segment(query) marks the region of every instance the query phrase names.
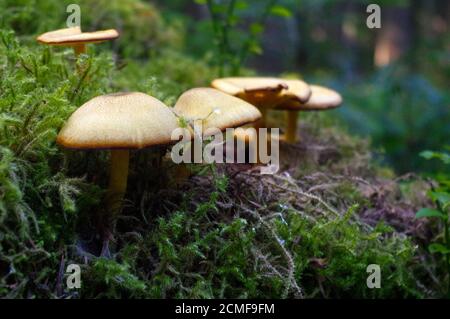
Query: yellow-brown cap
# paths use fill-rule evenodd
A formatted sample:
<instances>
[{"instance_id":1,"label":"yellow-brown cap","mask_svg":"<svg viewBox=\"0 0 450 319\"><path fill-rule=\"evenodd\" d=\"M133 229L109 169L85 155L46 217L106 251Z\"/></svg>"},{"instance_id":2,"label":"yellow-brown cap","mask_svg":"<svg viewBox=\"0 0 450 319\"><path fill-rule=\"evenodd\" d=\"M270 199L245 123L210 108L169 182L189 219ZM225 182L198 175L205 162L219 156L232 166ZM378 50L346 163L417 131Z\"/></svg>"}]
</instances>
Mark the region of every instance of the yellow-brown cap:
<instances>
[{"instance_id":1,"label":"yellow-brown cap","mask_svg":"<svg viewBox=\"0 0 450 319\"><path fill-rule=\"evenodd\" d=\"M117 93L104 95L93 98L84 104L73 113L57 136L57 143L67 148L84 149L137 149L157 145L172 143L171 138L172 131L178 127L178 120L171 110L163 103L155 98L143 93L133 92L135 93Z\"/></svg>"},{"instance_id":2,"label":"yellow-brown cap","mask_svg":"<svg viewBox=\"0 0 450 319\"><path fill-rule=\"evenodd\" d=\"M38 36L37 41L44 44L53 45L72 45L86 43L93 43L102 42L115 39L119 37L119 34L117 30L113 29L104 30L92 32L82 32L80 27L72 27L70 28L60 29L58 30L47 32Z\"/></svg>"},{"instance_id":3,"label":"yellow-brown cap","mask_svg":"<svg viewBox=\"0 0 450 319\"><path fill-rule=\"evenodd\" d=\"M179 98L175 105L174 109L177 114L191 121L202 120L204 130L211 128L217 128L223 131L227 128L232 128L256 121L262 116L257 108L250 104L240 99L224 93L218 90L211 88L194 88L183 93Z\"/></svg>"},{"instance_id":4,"label":"yellow-brown cap","mask_svg":"<svg viewBox=\"0 0 450 319\"><path fill-rule=\"evenodd\" d=\"M325 87L315 85L311 85L311 95L309 99L306 103L302 103L297 100L293 99L289 99L278 105L275 109L282 110L293 110L306 111L323 110L332 109L338 107L342 102L342 98L340 94L333 90Z\"/></svg>"}]
</instances>

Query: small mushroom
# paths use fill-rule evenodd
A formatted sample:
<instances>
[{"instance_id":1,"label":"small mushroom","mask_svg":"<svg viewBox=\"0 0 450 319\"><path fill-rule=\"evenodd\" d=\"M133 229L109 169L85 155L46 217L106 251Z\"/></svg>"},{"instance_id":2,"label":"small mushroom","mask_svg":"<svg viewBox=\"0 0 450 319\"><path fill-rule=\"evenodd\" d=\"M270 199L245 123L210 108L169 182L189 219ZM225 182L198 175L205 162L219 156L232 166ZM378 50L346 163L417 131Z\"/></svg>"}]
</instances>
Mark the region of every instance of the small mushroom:
<instances>
[{"instance_id":1,"label":"small mushroom","mask_svg":"<svg viewBox=\"0 0 450 319\"><path fill-rule=\"evenodd\" d=\"M342 102L342 98L340 94L333 90L321 86L311 85L311 95L308 101L305 103L295 98L291 98L287 94L285 99L274 109L279 110L283 110L287 111L287 127L285 136L285 140L290 143L295 143L297 135L296 133L297 127L297 123L299 111L319 111L331 109L338 107ZM295 93L294 86L290 86L291 90Z\"/></svg>"},{"instance_id":2,"label":"small mushroom","mask_svg":"<svg viewBox=\"0 0 450 319\"><path fill-rule=\"evenodd\" d=\"M203 129L213 128L217 128L223 131L227 128L232 128L237 127L254 122L260 118L261 114L256 107L238 98L234 97L212 88L194 88L183 93L179 98L174 107L174 111L179 115L191 121L202 120Z\"/></svg>"},{"instance_id":3,"label":"small mushroom","mask_svg":"<svg viewBox=\"0 0 450 319\"><path fill-rule=\"evenodd\" d=\"M57 136L57 143L65 148L74 149L92 149L96 150L107 149L111 150L109 183L107 195L107 212L113 222L120 211L122 202L127 186L129 159L129 150L146 148L155 145L172 144L171 134L178 126L178 120L171 110L162 102L146 94L134 92L136 93L117 93L98 96L85 103L72 114Z\"/></svg>"},{"instance_id":4,"label":"small mushroom","mask_svg":"<svg viewBox=\"0 0 450 319\"><path fill-rule=\"evenodd\" d=\"M117 30L113 29L104 30L92 32L82 32L80 27L71 27L48 32L44 33L37 37L37 41L41 43L49 45L62 46L69 46L73 47L75 54L78 55L86 52L86 44L91 43L98 43L106 41L113 40L119 37L119 34Z\"/></svg>"},{"instance_id":5,"label":"small mushroom","mask_svg":"<svg viewBox=\"0 0 450 319\"><path fill-rule=\"evenodd\" d=\"M266 125L267 110L275 105L278 100L281 92L289 87L283 79L267 77L230 77L228 78L222 78L213 80L211 84L212 87L226 93L240 98L256 106L261 111L262 117L255 126L256 128L265 127Z\"/></svg>"},{"instance_id":6,"label":"small mushroom","mask_svg":"<svg viewBox=\"0 0 450 319\"><path fill-rule=\"evenodd\" d=\"M212 88L194 88L183 93L179 98L175 105L174 110L177 114L191 122L201 121L203 128L203 134L206 135L208 129L217 129L224 131L228 128L234 128L242 126L246 124L253 123L261 118L261 113L257 108L241 99L232 96Z\"/></svg>"},{"instance_id":7,"label":"small mushroom","mask_svg":"<svg viewBox=\"0 0 450 319\"><path fill-rule=\"evenodd\" d=\"M300 80L286 80L277 78L265 77L239 77L237 78L223 78L214 80L211 84L211 86L231 95L238 97L254 105L259 108L262 114L262 119L257 123L256 128L266 127L267 110L273 108L287 100L294 100L303 103L307 101L311 94L308 84Z\"/></svg>"}]
</instances>

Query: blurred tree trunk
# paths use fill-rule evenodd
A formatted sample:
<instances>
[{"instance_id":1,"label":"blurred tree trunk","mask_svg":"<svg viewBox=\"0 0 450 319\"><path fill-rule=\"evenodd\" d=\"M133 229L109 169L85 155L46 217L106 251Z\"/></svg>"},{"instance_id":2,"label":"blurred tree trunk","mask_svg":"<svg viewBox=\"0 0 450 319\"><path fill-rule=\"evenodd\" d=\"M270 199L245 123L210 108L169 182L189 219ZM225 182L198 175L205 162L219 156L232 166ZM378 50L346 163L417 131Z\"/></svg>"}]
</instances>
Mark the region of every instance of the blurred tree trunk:
<instances>
[{"instance_id":1,"label":"blurred tree trunk","mask_svg":"<svg viewBox=\"0 0 450 319\"><path fill-rule=\"evenodd\" d=\"M393 7L383 6L381 12L381 28L378 33L375 46L374 59L374 63L376 67L382 67L398 60L411 46L412 32L411 9L409 6L399 7Z\"/></svg>"},{"instance_id":2,"label":"blurred tree trunk","mask_svg":"<svg viewBox=\"0 0 450 319\"><path fill-rule=\"evenodd\" d=\"M354 2L350 1L348 2L340 3L337 7L337 12L342 12L342 21L340 22L339 37L343 47L341 51L342 56L340 61L345 64L341 66L347 80L353 80L357 72L357 62L359 54L358 31L355 22L354 16L360 14L361 6Z\"/></svg>"}]
</instances>

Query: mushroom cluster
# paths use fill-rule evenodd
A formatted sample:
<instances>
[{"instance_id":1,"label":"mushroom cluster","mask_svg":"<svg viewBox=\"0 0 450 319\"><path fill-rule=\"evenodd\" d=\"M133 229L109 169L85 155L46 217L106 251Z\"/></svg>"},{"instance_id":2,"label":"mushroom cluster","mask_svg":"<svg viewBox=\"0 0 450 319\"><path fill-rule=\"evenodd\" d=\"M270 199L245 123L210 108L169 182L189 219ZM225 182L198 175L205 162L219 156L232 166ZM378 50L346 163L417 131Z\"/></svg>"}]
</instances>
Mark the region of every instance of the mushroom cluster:
<instances>
[{"instance_id":1,"label":"mushroom cluster","mask_svg":"<svg viewBox=\"0 0 450 319\"><path fill-rule=\"evenodd\" d=\"M297 127L298 113L301 111L320 111L338 107L342 102L341 96L333 90L323 87L315 85L309 85L303 81L299 80L288 80L266 77L230 77L212 80L211 86L226 93L240 98L251 103L259 108L262 114L262 118L255 128L267 127L267 113L269 109L286 111L286 132L284 137L286 142L293 143L297 141Z\"/></svg>"},{"instance_id":2,"label":"mushroom cluster","mask_svg":"<svg viewBox=\"0 0 450 319\"><path fill-rule=\"evenodd\" d=\"M173 108L169 107L155 98L141 92L125 93L121 92L99 96L87 101L72 114L57 136L57 144L69 149L110 150L110 170L105 209L111 223L105 226L114 228L115 221L120 213L123 200L126 194L130 154L130 150L137 150L158 145L173 144L183 136L174 139L174 131L183 127L181 123L190 123L195 138L195 124L201 122L201 137L207 136L212 128L221 132L229 128L234 128L249 124L257 128L267 127L267 113L269 109L287 111L287 123L285 141L295 142L298 111L324 110L337 107L341 104L342 98L337 92L323 87L310 85L300 80L288 80L264 77L218 78L211 83L212 88L192 88L181 95ZM36 39L42 44L73 47L76 55L86 52L86 44L113 40L120 36L114 29L91 32L82 32L79 26L44 33ZM110 237L108 233L104 241L102 255L109 256L108 242Z\"/></svg>"},{"instance_id":3,"label":"mushroom cluster","mask_svg":"<svg viewBox=\"0 0 450 319\"><path fill-rule=\"evenodd\" d=\"M181 95L173 110L158 99L140 92L126 93L121 92L99 96L90 100L78 108L70 117L57 136L57 143L65 148L83 150L110 150L110 167L109 184L106 197L106 212L112 224L106 227L114 227L114 223L121 210L122 202L126 192L129 166L130 150L137 150L157 145L174 144L172 133L180 127L178 117L183 117L190 122L201 120L204 126L204 133L210 128L217 128L222 131L227 128L236 127L258 120L261 116L260 112L252 105L240 99L228 95L212 88L194 88ZM109 233L104 240L102 255L109 256ZM214 110L219 110L220 116L210 116Z\"/></svg>"}]
</instances>

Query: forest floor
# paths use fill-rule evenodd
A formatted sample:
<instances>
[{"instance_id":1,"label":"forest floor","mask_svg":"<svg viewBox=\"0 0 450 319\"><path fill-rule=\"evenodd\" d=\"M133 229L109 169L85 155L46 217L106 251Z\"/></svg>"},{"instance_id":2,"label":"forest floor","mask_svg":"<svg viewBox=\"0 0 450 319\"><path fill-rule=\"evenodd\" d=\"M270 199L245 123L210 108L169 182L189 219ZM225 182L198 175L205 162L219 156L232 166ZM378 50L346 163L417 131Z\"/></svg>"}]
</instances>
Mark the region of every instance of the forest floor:
<instances>
[{"instance_id":1,"label":"forest floor","mask_svg":"<svg viewBox=\"0 0 450 319\"><path fill-rule=\"evenodd\" d=\"M173 170L169 159L160 163L165 176L154 176L142 184L137 177L147 173L142 168L130 175L130 183L136 187L127 197L129 202L118 222L114 244L114 261L128 264L132 254L134 273L144 277L147 285L158 287L156 295L160 297L252 297L256 296L293 297L340 297L357 295L362 297L431 296L429 280L435 285L440 284L429 261L430 255L418 247L426 244L433 235L427 222L414 218L417 210L430 204L426 194L429 182L410 174L397 177L389 170L374 164L367 141L349 136L335 127L315 127L305 121L301 126L301 141L295 144L280 143L281 170L274 175L260 175L260 166L248 164L218 164L214 166L192 166L193 175L175 187L170 175ZM365 268L370 263L379 263L392 282L379 294L369 291L365 286ZM77 253L96 261L101 246L97 243L96 251L91 255L78 246ZM137 168L140 161L137 155L134 161Z\"/></svg>"},{"instance_id":2,"label":"forest floor","mask_svg":"<svg viewBox=\"0 0 450 319\"><path fill-rule=\"evenodd\" d=\"M268 298L389 298L442 296L443 264L424 248L439 232L434 223L415 219L415 213L419 208L432 206L426 196L430 183L415 175L396 176L392 170L379 164L368 141L354 136L320 113L302 115L300 123L301 141L292 145L280 143L281 168L275 175L261 175L256 165L190 165L194 174L180 183L176 178L177 168L164 156L168 148L155 148L132 152L126 198L111 241L111 258L100 257L105 216L103 199L108 177L108 151L64 151L55 142L57 133L73 111L94 96L116 91L140 91L153 95L169 105L186 89L206 85L214 71L204 63L179 54L159 56L144 64L131 62L125 69L117 68L109 54L87 55L75 60L70 50L54 52L47 48L21 46L12 32L3 33L0 60L0 183L0 296L11 298ZM65 283L68 264L79 264L82 271L81 290L68 289ZM367 289L367 267L371 264L379 264L383 278L381 289ZM282 121L271 123L272 127L283 127ZM78 70L85 70L81 78Z\"/></svg>"}]
</instances>

